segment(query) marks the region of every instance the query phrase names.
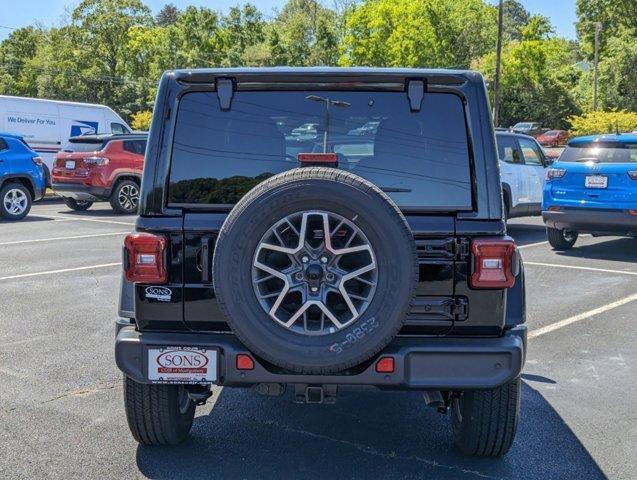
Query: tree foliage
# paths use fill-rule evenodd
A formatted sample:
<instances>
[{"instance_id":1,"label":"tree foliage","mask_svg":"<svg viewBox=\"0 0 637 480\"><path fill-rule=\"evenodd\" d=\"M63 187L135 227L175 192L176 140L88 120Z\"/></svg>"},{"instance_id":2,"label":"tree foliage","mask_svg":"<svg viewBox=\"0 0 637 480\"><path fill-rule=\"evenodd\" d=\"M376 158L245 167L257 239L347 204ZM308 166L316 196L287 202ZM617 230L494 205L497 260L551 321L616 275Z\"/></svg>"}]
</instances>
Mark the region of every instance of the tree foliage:
<instances>
[{"instance_id":1,"label":"tree foliage","mask_svg":"<svg viewBox=\"0 0 637 480\"><path fill-rule=\"evenodd\" d=\"M291 65L305 66L320 65L464 68L472 67L484 73L491 91L495 69L495 48L497 29L497 8L488 0L287 0L280 10L264 12L249 2L221 12L207 7L184 6L184 2L168 3L153 16L143 0L83 0L70 12L68 21L54 28L31 26L14 30L0 45L0 93L25 96L103 103L109 105L140 128L147 128L148 112L152 110L158 80L164 71L176 68ZM539 121L552 128L569 126L566 119L590 111L592 104L592 60L594 24L601 21L598 104L603 110L637 110L637 7L635 0L577 0L578 42L557 37L548 18L528 13L519 0L504 0L504 23L500 117L504 126L525 120Z\"/></svg>"},{"instance_id":2,"label":"tree foliage","mask_svg":"<svg viewBox=\"0 0 637 480\"><path fill-rule=\"evenodd\" d=\"M571 133L574 135L584 135L613 132L631 132L637 130L637 112L611 110L609 111L599 111L591 112L578 116L573 116L568 119L571 126Z\"/></svg>"}]
</instances>

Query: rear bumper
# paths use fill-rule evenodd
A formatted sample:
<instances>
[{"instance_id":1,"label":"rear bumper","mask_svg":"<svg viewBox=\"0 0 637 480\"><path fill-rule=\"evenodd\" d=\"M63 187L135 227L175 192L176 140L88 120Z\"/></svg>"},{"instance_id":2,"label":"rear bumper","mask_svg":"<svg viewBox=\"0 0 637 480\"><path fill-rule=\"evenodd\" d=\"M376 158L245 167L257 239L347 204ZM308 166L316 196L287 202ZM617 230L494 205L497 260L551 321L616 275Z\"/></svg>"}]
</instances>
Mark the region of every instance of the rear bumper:
<instances>
[{"instance_id":1,"label":"rear bumper","mask_svg":"<svg viewBox=\"0 0 637 480\"><path fill-rule=\"evenodd\" d=\"M160 332L139 332L126 319L118 322L115 346L115 356L118 367L128 376L139 383L149 383L147 372L148 348L166 346L194 346L219 350L218 385L236 387L247 387L261 383L336 385L364 385L397 390L422 389L455 390L494 388L511 380L519 375L524 364L526 348L526 327L522 325L506 331L503 336L496 338L397 338L377 356L394 356L395 370L393 374L376 373L374 362L370 362L356 371L338 375L304 375L281 372L254 357L255 369L248 371L238 371L235 366L237 354L250 352L231 334L216 334Z\"/></svg>"},{"instance_id":2,"label":"rear bumper","mask_svg":"<svg viewBox=\"0 0 637 480\"><path fill-rule=\"evenodd\" d=\"M599 210L579 209L566 209L562 211L543 211L542 216L545 223L548 227L559 229L571 230L584 233L592 233L616 235L637 235L637 216L630 215L625 211L620 210L614 211L610 210L606 211Z\"/></svg>"},{"instance_id":3,"label":"rear bumper","mask_svg":"<svg viewBox=\"0 0 637 480\"><path fill-rule=\"evenodd\" d=\"M58 195L63 197L70 198L81 201L88 201L92 202L96 201L107 200L110 196L111 191L109 188L89 186L78 183L67 183L53 182L51 186L52 190Z\"/></svg>"}]
</instances>

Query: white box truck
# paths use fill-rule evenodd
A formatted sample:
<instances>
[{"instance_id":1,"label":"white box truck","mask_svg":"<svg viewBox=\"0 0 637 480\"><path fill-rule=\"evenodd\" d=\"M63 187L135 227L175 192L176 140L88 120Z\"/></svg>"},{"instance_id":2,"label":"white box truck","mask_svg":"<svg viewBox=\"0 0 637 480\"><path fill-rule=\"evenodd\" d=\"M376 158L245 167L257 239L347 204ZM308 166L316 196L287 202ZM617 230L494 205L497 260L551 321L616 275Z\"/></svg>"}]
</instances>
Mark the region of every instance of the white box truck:
<instances>
[{"instance_id":1,"label":"white box truck","mask_svg":"<svg viewBox=\"0 0 637 480\"><path fill-rule=\"evenodd\" d=\"M56 153L61 150L70 137L91 133L130 133L131 129L121 117L110 108L104 105L82 103L0 95L0 131L22 135L31 148L40 154L47 174L47 184L50 180L50 173Z\"/></svg>"}]
</instances>

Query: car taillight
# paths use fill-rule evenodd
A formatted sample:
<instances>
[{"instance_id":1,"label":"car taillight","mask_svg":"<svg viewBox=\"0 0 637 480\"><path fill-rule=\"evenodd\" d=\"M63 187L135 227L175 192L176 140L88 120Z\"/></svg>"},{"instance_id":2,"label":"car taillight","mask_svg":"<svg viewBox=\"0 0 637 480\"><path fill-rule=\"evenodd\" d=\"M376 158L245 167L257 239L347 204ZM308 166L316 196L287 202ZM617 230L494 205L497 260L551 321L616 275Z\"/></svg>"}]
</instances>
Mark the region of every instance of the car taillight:
<instances>
[{"instance_id":1,"label":"car taillight","mask_svg":"<svg viewBox=\"0 0 637 480\"><path fill-rule=\"evenodd\" d=\"M167 273L165 263L166 240L165 237L148 233L131 233L126 236L124 243L124 267L126 279L131 282L138 283L143 283L162 284L167 282Z\"/></svg>"},{"instance_id":2,"label":"car taillight","mask_svg":"<svg viewBox=\"0 0 637 480\"><path fill-rule=\"evenodd\" d=\"M32 161L37 165L42 165L42 158L38 156L34 156L33 158L32 156Z\"/></svg>"},{"instance_id":3,"label":"car taillight","mask_svg":"<svg viewBox=\"0 0 637 480\"><path fill-rule=\"evenodd\" d=\"M105 157L101 157L93 156L92 157L88 157L83 160L84 164L87 165L94 165L101 166L106 165L109 163L109 159Z\"/></svg>"},{"instance_id":4,"label":"car taillight","mask_svg":"<svg viewBox=\"0 0 637 480\"><path fill-rule=\"evenodd\" d=\"M566 169L550 168L546 171L546 180L549 181L554 179L558 179L564 177L566 173Z\"/></svg>"},{"instance_id":5,"label":"car taillight","mask_svg":"<svg viewBox=\"0 0 637 480\"><path fill-rule=\"evenodd\" d=\"M515 282L514 268L517 270L517 264L514 265L514 261L517 262L516 253L516 247L514 241L507 239L493 239L485 238L483 239L476 239L471 242L471 249L473 256L473 268L470 280L471 287L475 288L492 289L509 288L513 286Z\"/></svg>"},{"instance_id":6,"label":"car taillight","mask_svg":"<svg viewBox=\"0 0 637 480\"><path fill-rule=\"evenodd\" d=\"M637 171L628 171L628 173L629 177L633 180L637 180Z\"/></svg>"}]
</instances>

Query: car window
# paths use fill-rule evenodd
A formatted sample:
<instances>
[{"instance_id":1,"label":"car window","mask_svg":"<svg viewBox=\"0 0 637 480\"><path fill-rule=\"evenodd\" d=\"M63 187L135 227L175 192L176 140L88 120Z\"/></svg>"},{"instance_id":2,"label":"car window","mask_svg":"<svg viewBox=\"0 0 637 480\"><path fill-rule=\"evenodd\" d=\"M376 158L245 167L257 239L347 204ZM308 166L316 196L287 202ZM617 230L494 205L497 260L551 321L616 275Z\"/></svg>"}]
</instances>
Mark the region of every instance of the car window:
<instances>
[{"instance_id":1,"label":"car window","mask_svg":"<svg viewBox=\"0 0 637 480\"><path fill-rule=\"evenodd\" d=\"M87 152L98 151L102 149L104 142L88 141L72 141L74 142L68 141L61 150L64 152Z\"/></svg>"},{"instance_id":2,"label":"car window","mask_svg":"<svg viewBox=\"0 0 637 480\"><path fill-rule=\"evenodd\" d=\"M110 127L111 125L111 132L115 134L124 134L128 133L128 129L123 125L119 123L111 122Z\"/></svg>"},{"instance_id":3,"label":"car window","mask_svg":"<svg viewBox=\"0 0 637 480\"><path fill-rule=\"evenodd\" d=\"M585 162L589 161L603 163L628 163L637 162L637 143L601 142L588 142L584 143L579 143L568 145L558 160L561 162Z\"/></svg>"},{"instance_id":4,"label":"car window","mask_svg":"<svg viewBox=\"0 0 637 480\"><path fill-rule=\"evenodd\" d=\"M140 155L144 155L146 146L146 140L128 140L123 142L123 149L128 152Z\"/></svg>"},{"instance_id":5,"label":"car window","mask_svg":"<svg viewBox=\"0 0 637 480\"><path fill-rule=\"evenodd\" d=\"M318 98L341 102L331 107L328 134L328 150L339 154L339 168L358 174L380 187L401 207L462 210L470 211L472 207L470 156L463 103L459 96L449 93L426 93L420 112L411 112L403 93L389 92L314 91L237 91L233 97L231 110L221 112L216 92L195 92L184 94L179 103L173 143L168 198L168 204L194 204L233 205L251 188L270 176L298 166L297 154L304 152L322 152L325 132L325 102ZM376 130L368 133L362 142L353 130L370 122L378 122Z\"/></svg>"},{"instance_id":6,"label":"car window","mask_svg":"<svg viewBox=\"0 0 637 480\"><path fill-rule=\"evenodd\" d=\"M523 163L521 158L517 147L517 143L514 137L507 135L496 135L498 150L498 155L500 160L508 163L519 164Z\"/></svg>"},{"instance_id":7,"label":"car window","mask_svg":"<svg viewBox=\"0 0 637 480\"><path fill-rule=\"evenodd\" d=\"M6 141L2 138L0 138L0 151L3 151L8 149L8 145Z\"/></svg>"},{"instance_id":8,"label":"car window","mask_svg":"<svg viewBox=\"0 0 637 480\"><path fill-rule=\"evenodd\" d=\"M543 166L542 155L538 146L534 141L527 138L519 138L518 140L523 157L525 165L538 166Z\"/></svg>"}]
</instances>

